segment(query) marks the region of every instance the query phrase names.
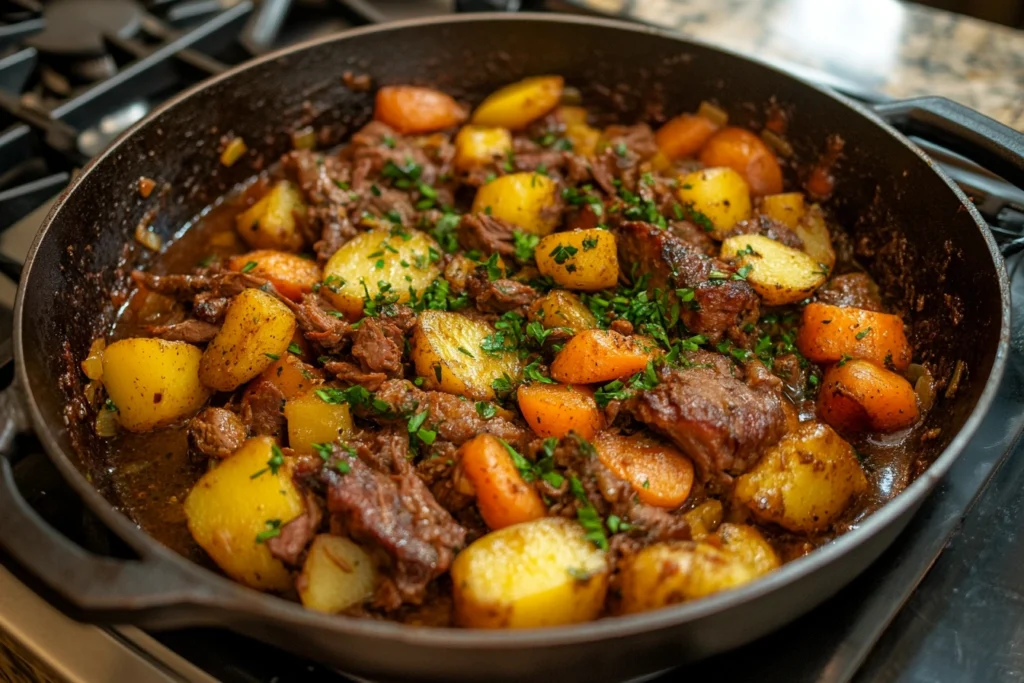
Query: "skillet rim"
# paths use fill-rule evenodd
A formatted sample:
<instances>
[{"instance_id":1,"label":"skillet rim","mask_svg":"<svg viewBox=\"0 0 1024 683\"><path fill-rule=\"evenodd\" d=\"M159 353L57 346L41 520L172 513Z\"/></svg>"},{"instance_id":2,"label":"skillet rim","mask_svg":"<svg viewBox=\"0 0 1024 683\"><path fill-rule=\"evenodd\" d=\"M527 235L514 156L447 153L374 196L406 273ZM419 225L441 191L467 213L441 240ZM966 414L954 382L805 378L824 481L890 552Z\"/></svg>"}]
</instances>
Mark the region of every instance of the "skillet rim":
<instances>
[{"instance_id":1,"label":"skillet rim","mask_svg":"<svg viewBox=\"0 0 1024 683\"><path fill-rule=\"evenodd\" d=\"M262 618L423 647L458 650L485 648L498 649L549 648L657 631L702 618L756 600L804 578L851 553L923 501L961 453L988 412L1005 371L1010 340L1010 304L1008 275L991 231L971 201L921 149L867 107L785 71L765 60L655 27L605 18L543 13L478 13L421 18L363 27L308 40L243 63L177 94L116 138L104 151L92 159L62 192L47 215L28 252L14 308L13 348L17 381L25 393L27 408L36 434L63 476L104 523L139 553L143 562L154 563L200 582L191 592L169 602L259 614ZM539 22L569 26L593 26L656 37L721 53L759 65L778 78L788 79L835 101L863 117L915 154L947 185L971 217L987 245L998 280L1001 303L1000 333L991 371L967 421L929 467L903 491L850 532L751 583L698 600L640 614L611 617L575 625L516 630L487 630L413 626L392 622L317 613L279 597L247 588L195 563L164 546L116 508L84 477L51 433L37 403L22 355L25 318L24 301L38 252L69 197L98 167L113 157L127 138L204 90L265 63L328 43L379 33L385 34L426 26L497 21L528 24Z\"/></svg>"}]
</instances>

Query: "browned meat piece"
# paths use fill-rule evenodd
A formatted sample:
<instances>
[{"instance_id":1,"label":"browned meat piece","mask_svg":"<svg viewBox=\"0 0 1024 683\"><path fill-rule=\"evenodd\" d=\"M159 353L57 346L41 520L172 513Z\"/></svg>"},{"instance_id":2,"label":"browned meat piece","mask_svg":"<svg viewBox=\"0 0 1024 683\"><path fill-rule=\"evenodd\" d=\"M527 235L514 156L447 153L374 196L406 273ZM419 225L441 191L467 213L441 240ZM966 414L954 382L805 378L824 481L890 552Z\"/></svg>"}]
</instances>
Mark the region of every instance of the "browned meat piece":
<instances>
[{"instance_id":1,"label":"browned meat piece","mask_svg":"<svg viewBox=\"0 0 1024 683\"><path fill-rule=\"evenodd\" d=\"M215 296L208 293L196 295L193 304L193 313L198 319L211 324L219 324L222 322L231 299L224 297Z\"/></svg>"},{"instance_id":2,"label":"browned meat piece","mask_svg":"<svg viewBox=\"0 0 1024 683\"><path fill-rule=\"evenodd\" d=\"M279 437L285 432L286 420L283 413L285 402L285 397L278 386L272 382L262 378L257 378L248 385L241 399L241 419L247 427L250 435Z\"/></svg>"},{"instance_id":3,"label":"browned meat piece","mask_svg":"<svg viewBox=\"0 0 1024 683\"><path fill-rule=\"evenodd\" d=\"M387 315L382 316L382 320L397 327L403 334L409 331L415 326L417 318L416 312L409 306L402 304L396 304L388 307Z\"/></svg>"},{"instance_id":4,"label":"browned meat piece","mask_svg":"<svg viewBox=\"0 0 1024 683\"><path fill-rule=\"evenodd\" d=\"M282 526L279 535L270 539L266 543L268 549L272 555L286 564L294 566L301 566L301 557L315 536L321 524L322 516L320 507L315 499L307 498L306 505L306 512Z\"/></svg>"},{"instance_id":5,"label":"browned meat piece","mask_svg":"<svg viewBox=\"0 0 1024 683\"><path fill-rule=\"evenodd\" d=\"M220 330L220 326L196 319L189 319L181 322L167 325L157 325L149 326L146 330L150 336L170 341L182 341L194 344L206 343L212 340Z\"/></svg>"},{"instance_id":6,"label":"browned meat piece","mask_svg":"<svg viewBox=\"0 0 1024 683\"><path fill-rule=\"evenodd\" d=\"M402 371L402 357L404 345L404 334L400 328L384 319L372 318L364 318L353 336L351 353L360 363L366 373L384 373L390 376L400 375Z\"/></svg>"},{"instance_id":7,"label":"browned meat piece","mask_svg":"<svg viewBox=\"0 0 1024 683\"><path fill-rule=\"evenodd\" d=\"M160 275L136 270L130 275L136 284L149 290L182 301L190 301L199 294L230 298L249 288L260 288L268 285L267 281L251 274L227 271L197 275Z\"/></svg>"},{"instance_id":8,"label":"browned meat piece","mask_svg":"<svg viewBox=\"0 0 1024 683\"><path fill-rule=\"evenodd\" d=\"M352 332L350 324L336 312L329 303L318 294L307 293L303 295L302 303L296 303L289 300L283 300L295 314L298 327L307 340L314 342L330 353L337 353L342 350Z\"/></svg>"},{"instance_id":9,"label":"browned meat piece","mask_svg":"<svg viewBox=\"0 0 1024 683\"><path fill-rule=\"evenodd\" d=\"M868 274L856 272L836 276L830 279L817 293L817 299L823 303L843 307L853 307L880 312L884 311L878 287Z\"/></svg>"},{"instance_id":10,"label":"browned meat piece","mask_svg":"<svg viewBox=\"0 0 1024 683\"><path fill-rule=\"evenodd\" d=\"M536 171L541 170L546 173L558 176L562 176L567 160L567 156L565 151L542 146L527 138L517 137L513 142L512 164L515 171Z\"/></svg>"},{"instance_id":11,"label":"browned meat piece","mask_svg":"<svg viewBox=\"0 0 1024 683\"><path fill-rule=\"evenodd\" d=\"M460 246L467 250L478 250L487 255L497 253L504 257L511 257L515 253L513 234L518 229L515 225L506 221L483 214L465 214L461 219L458 231L458 238Z\"/></svg>"},{"instance_id":12,"label":"browned meat piece","mask_svg":"<svg viewBox=\"0 0 1024 683\"><path fill-rule=\"evenodd\" d=\"M641 392L628 401L625 407L635 418L669 438L694 461L704 480L715 479L728 484L732 477L743 473L758 459L763 449L776 443L784 433L786 421L780 396L775 391L753 389L742 381L715 368L696 367L682 370L663 369L659 374L660 384L653 389Z\"/></svg>"},{"instance_id":13,"label":"browned meat piece","mask_svg":"<svg viewBox=\"0 0 1024 683\"><path fill-rule=\"evenodd\" d=\"M591 172L595 181L607 194L613 196L618 193L614 181L619 180L626 189L636 192L640 175L639 163L653 156L659 151L652 130L646 123L630 126L610 126L606 129L604 138L609 144L591 163Z\"/></svg>"},{"instance_id":14,"label":"browned meat piece","mask_svg":"<svg viewBox=\"0 0 1024 683\"><path fill-rule=\"evenodd\" d=\"M208 407L192 418L188 424L188 435L190 447L193 451L208 457L225 458L231 455L241 447L247 436L247 431L241 419L232 411L222 408Z\"/></svg>"},{"instance_id":15,"label":"browned meat piece","mask_svg":"<svg viewBox=\"0 0 1024 683\"><path fill-rule=\"evenodd\" d=\"M469 295L475 302L477 307L481 312L490 313L504 313L510 311L518 311L524 315L527 307L540 296L535 289L525 283L505 278L490 281L485 272L476 272L467 278L466 285Z\"/></svg>"},{"instance_id":16,"label":"browned meat piece","mask_svg":"<svg viewBox=\"0 0 1024 683\"><path fill-rule=\"evenodd\" d=\"M320 474L327 487L327 506L337 527L356 541L375 547L381 551L390 565L382 569L389 585L377 593L378 606L388 609L397 609L402 602L418 604L423 601L429 583L448 569L456 551L464 545L466 532L437 501L409 465L404 453L391 454L391 471L383 472L373 468L381 463L367 463L360 457L350 458L335 448L335 459L348 463L348 472L342 475L336 467L325 467ZM403 430L396 428L395 432L400 435Z\"/></svg>"},{"instance_id":17,"label":"browned meat piece","mask_svg":"<svg viewBox=\"0 0 1024 683\"><path fill-rule=\"evenodd\" d=\"M794 353L780 355L774 359L773 372L787 385L802 392L807 384L807 380L810 370L807 361Z\"/></svg>"},{"instance_id":18,"label":"browned meat piece","mask_svg":"<svg viewBox=\"0 0 1024 683\"><path fill-rule=\"evenodd\" d=\"M725 336L742 344L747 342L749 335L741 329L746 325L758 322L760 300L747 281L729 279L734 271L728 264L708 256L670 232L643 222L627 222L618 227L618 257L621 264L635 264L637 274L649 275L648 290L661 289L672 304L679 302L681 318L688 329L695 333L705 335L713 344ZM694 294L692 302L681 302L676 292L681 288L693 289Z\"/></svg>"},{"instance_id":19,"label":"browned meat piece","mask_svg":"<svg viewBox=\"0 0 1024 683\"><path fill-rule=\"evenodd\" d=\"M669 221L668 230L674 235L693 247L708 255L714 255L717 251L717 247L714 241L710 237L707 232L692 222L684 220Z\"/></svg>"},{"instance_id":20,"label":"browned meat piece","mask_svg":"<svg viewBox=\"0 0 1024 683\"><path fill-rule=\"evenodd\" d=\"M747 234L756 234L764 236L796 249L803 249L803 242L799 236L784 224L764 215L757 215L749 219L738 222L734 227L724 234L724 238Z\"/></svg>"},{"instance_id":21,"label":"browned meat piece","mask_svg":"<svg viewBox=\"0 0 1024 683\"><path fill-rule=\"evenodd\" d=\"M339 381L352 385L360 385L372 392L376 391L385 380L389 379L384 372L365 372L355 365L348 362L336 361L326 363L324 369L335 376Z\"/></svg>"},{"instance_id":22,"label":"browned meat piece","mask_svg":"<svg viewBox=\"0 0 1024 683\"><path fill-rule=\"evenodd\" d=\"M303 193L308 204L307 221L318 260L322 264L347 241L357 234L357 230L351 225L347 213L347 206L354 202L354 194L345 188L351 179L350 165L336 157L323 155L307 150L297 150L285 155L282 161L284 169L293 176Z\"/></svg>"},{"instance_id":23,"label":"browned meat piece","mask_svg":"<svg viewBox=\"0 0 1024 683\"><path fill-rule=\"evenodd\" d=\"M420 390L407 380L389 380L383 384L377 392L375 398L388 404L390 413L402 415L428 410L429 414L426 420L431 429L436 429L438 439L459 446L480 433L491 433L510 443L524 443L531 433L528 428L515 421L511 413L499 409L497 416L485 421L477 412L474 403L444 392Z\"/></svg>"}]
</instances>

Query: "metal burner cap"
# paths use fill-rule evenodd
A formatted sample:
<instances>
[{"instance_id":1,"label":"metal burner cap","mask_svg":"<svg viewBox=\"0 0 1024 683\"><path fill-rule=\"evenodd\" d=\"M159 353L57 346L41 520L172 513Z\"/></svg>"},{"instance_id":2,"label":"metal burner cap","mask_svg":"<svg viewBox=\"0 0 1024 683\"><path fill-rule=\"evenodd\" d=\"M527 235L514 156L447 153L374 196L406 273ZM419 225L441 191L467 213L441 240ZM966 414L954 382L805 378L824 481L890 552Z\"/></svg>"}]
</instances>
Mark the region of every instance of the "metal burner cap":
<instances>
[{"instance_id":1,"label":"metal burner cap","mask_svg":"<svg viewBox=\"0 0 1024 683\"><path fill-rule=\"evenodd\" d=\"M42 52L57 56L81 58L102 56L106 51L103 40L103 35L115 35L122 38L128 38L136 34L141 27L142 13L140 8L133 0L53 0L44 5L43 18L46 24L43 31L27 39L27 44Z\"/></svg>"}]
</instances>

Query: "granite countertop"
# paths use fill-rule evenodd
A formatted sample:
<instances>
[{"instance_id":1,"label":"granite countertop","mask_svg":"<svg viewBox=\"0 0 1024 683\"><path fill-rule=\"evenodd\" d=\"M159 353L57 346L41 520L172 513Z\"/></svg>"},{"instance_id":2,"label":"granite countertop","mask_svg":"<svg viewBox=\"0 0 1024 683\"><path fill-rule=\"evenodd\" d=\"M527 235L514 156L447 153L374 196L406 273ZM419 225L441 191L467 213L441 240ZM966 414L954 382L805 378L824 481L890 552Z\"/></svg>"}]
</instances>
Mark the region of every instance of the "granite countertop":
<instances>
[{"instance_id":1,"label":"granite countertop","mask_svg":"<svg viewBox=\"0 0 1024 683\"><path fill-rule=\"evenodd\" d=\"M627 16L792 68L825 73L849 90L880 92L896 98L938 94L960 102L1024 132L1024 31L918 5L892 0L569 0L572 4L596 11Z\"/></svg>"}]
</instances>

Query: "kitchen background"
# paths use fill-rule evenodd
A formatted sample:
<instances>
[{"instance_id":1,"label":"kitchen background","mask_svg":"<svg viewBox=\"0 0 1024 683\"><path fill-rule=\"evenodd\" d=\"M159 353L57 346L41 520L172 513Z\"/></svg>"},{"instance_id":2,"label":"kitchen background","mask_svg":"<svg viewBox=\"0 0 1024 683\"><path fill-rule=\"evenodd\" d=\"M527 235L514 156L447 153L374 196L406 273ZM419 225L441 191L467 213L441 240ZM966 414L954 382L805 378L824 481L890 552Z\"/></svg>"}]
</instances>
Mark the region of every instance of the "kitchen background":
<instances>
[{"instance_id":1,"label":"kitchen background","mask_svg":"<svg viewBox=\"0 0 1024 683\"><path fill-rule=\"evenodd\" d=\"M44 0L0 0L0 274L0 341L8 335L18 267L53 198L82 164L159 102L182 89L258 54L306 38L383 20L461 11L533 9L605 14L661 26L776 63L801 76L867 102L921 95L943 95L1024 131L1024 31L1024 3L1020 0L934 0L931 7L892 0ZM660 682L712 675L719 681L750 681L751 661L758 661L757 678L767 681L1024 681L1024 537L1017 522L1024 507L1024 462L1017 440L1024 421L1024 369L1019 320L1015 320L1014 355L997 404L976 438L900 540L876 566L828 604L777 635L686 672L665 674ZM219 630L149 634L130 628L98 628L75 623L48 601L49 596L0 550L0 681L339 681L337 674ZM44 457L16 453L12 458L22 491L59 529L90 547L103 546L104 532L70 493ZM1024 193L939 147L927 148L971 195L1000 238L1008 240L1024 231ZM1024 294L1024 276L1014 279L1014 295Z\"/></svg>"}]
</instances>

